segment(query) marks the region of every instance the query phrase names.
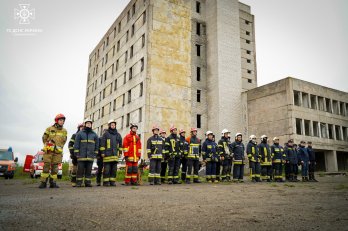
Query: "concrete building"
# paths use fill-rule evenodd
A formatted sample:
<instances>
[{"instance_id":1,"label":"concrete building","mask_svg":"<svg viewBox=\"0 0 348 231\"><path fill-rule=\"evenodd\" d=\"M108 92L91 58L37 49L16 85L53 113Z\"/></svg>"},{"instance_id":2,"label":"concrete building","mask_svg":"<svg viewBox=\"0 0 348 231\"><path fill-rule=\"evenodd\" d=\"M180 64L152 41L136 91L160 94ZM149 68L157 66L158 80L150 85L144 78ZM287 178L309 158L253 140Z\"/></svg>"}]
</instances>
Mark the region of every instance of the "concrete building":
<instances>
[{"instance_id":1,"label":"concrete building","mask_svg":"<svg viewBox=\"0 0 348 231\"><path fill-rule=\"evenodd\" d=\"M208 129L218 132L227 127L233 130L240 130L242 119L241 106L241 92L257 87L255 43L254 28L254 17L250 12L250 7L235 0L180 0L176 1L164 0L132 0L112 25L90 55L89 62L84 116L94 120L94 130L100 135L107 126L108 119L116 119L118 128L122 135L128 133L130 123L135 123L139 125L143 143L151 133L152 124L156 124L168 131L171 124L188 130L192 127L198 127L200 138Z\"/></svg>"},{"instance_id":2,"label":"concrete building","mask_svg":"<svg viewBox=\"0 0 348 231\"><path fill-rule=\"evenodd\" d=\"M271 139L276 136L280 138L281 145L291 138L298 144L301 140L312 141L317 155L317 166L319 170L329 171L348 170L348 93L336 90L322 86L297 79L289 77L245 92L247 100L247 114L248 122L246 125L249 135L254 134L258 137L265 134Z\"/></svg>"}]
</instances>

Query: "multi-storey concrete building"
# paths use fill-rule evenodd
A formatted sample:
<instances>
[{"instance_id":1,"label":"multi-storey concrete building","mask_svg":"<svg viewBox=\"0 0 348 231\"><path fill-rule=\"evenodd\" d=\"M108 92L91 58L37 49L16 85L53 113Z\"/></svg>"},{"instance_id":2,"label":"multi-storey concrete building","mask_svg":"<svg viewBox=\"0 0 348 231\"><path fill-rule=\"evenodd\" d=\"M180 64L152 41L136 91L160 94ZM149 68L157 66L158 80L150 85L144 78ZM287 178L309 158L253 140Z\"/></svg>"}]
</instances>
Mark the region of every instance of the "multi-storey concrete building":
<instances>
[{"instance_id":1,"label":"multi-storey concrete building","mask_svg":"<svg viewBox=\"0 0 348 231\"><path fill-rule=\"evenodd\" d=\"M295 143L300 143L301 140L313 142L313 146L317 154L318 169L327 171L348 170L348 93L336 90L289 77L242 93L247 95L247 122L246 126L249 134L254 134L259 137L264 133L271 139L276 136L280 138L281 143L287 142L290 138L294 139Z\"/></svg>"},{"instance_id":2,"label":"multi-storey concrete building","mask_svg":"<svg viewBox=\"0 0 348 231\"><path fill-rule=\"evenodd\" d=\"M250 7L235 0L180 0L176 1L164 0L132 0L113 24L90 55L89 63L85 112L85 116L94 120L94 130L100 134L107 125L107 120L112 119L117 119L117 127L124 136L128 131L129 123L135 123L139 125L142 141L150 135L152 125L157 124L168 131L171 124L187 130L193 127L198 127L200 137L207 130L220 131L225 127L235 130L241 130L242 115L241 92L257 86L255 51L254 18L250 11Z\"/></svg>"}]
</instances>

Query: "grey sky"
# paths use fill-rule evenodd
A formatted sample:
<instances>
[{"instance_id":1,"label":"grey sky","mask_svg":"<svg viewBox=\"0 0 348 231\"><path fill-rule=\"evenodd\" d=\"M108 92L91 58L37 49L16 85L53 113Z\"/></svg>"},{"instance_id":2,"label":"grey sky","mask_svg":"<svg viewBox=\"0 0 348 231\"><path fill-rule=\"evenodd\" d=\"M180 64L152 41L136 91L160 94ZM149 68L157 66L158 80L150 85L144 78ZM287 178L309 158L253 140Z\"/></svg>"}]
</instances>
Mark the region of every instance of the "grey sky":
<instances>
[{"instance_id":1,"label":"grey sky","mask_svg":"<svg viewBox=\"0 0 348 231\"><path fill-rule=\"evenodd\" d=\"M129 1L125 0L105 0L101 1L93 0L58 1L28 0L19 1L9 0L1 0L0 5L0 105L1 109L0 118L0 146L12 146L22 162L26 153L33 154L42 147L41 138L44 129L52 123L54 115L61 112L67 116L66 127L70 136L75 132L77 123L83 119L83 112L88 59L89 54L103 36L106 31ZM298 78L341 90L348 91L348 85L346 75L348 71L348 18L347 14L348 6L347 1L341 0L287 0L245 0L244 2L252 7L252 12L256 18L256 38L258 81L261 85L289 76ZM29 3L36 12L36 19L31 21L31 25L21 26L13 17L14 8L19 8L18 3ZM33 36L15 36L6 29L25 28L41 29L44 31Z\"/></svg>"}]
</instances>

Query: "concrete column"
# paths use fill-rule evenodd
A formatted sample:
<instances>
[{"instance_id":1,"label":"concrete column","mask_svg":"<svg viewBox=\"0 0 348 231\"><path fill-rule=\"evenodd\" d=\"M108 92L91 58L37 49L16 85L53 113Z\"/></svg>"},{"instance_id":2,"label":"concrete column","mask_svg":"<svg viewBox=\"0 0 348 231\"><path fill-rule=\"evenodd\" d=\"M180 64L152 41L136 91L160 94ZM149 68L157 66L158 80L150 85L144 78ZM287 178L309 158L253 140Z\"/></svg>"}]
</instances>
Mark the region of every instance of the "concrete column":
<instances>
[{"instance_id":1,"label":"concrete column","mask_svg":"<svg viewBox=\"0 0 348 231\"><path fill-rule=\"evenodd\" d=\"M337 155L335 150L329 150L324 152L325 158L326 171L331 172L338 172Z\"/></svg>"}]
</instances>

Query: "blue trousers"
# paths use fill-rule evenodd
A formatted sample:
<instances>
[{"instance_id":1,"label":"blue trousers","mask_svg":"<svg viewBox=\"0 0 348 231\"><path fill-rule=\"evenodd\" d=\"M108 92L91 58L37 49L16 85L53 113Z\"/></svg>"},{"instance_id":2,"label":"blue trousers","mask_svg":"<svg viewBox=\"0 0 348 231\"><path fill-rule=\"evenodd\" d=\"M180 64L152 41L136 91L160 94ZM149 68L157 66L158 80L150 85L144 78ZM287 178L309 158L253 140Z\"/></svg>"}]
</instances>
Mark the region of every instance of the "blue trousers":
<instances>
[{"instance_id":1,"label":"blue trousers","mask_svg":"<svg viewBox=\"0 0 348 231\"><path fill-rule=\"evenodd\" d=\"M302 165L302 177L307 177L308 175L308 161L304 161Z\"/></svg>"},{"instance_id":2,"label":"blue trousers","mask_svg":"<svg viewBox=\"0 0 348 231\"><path fill-rule=\"evenodd\" d=\"M217 164L216 162L208 161L206 165L206 176L207 180L215 180L216 176L216 164Z\"/></svg>"}]
</instances>

